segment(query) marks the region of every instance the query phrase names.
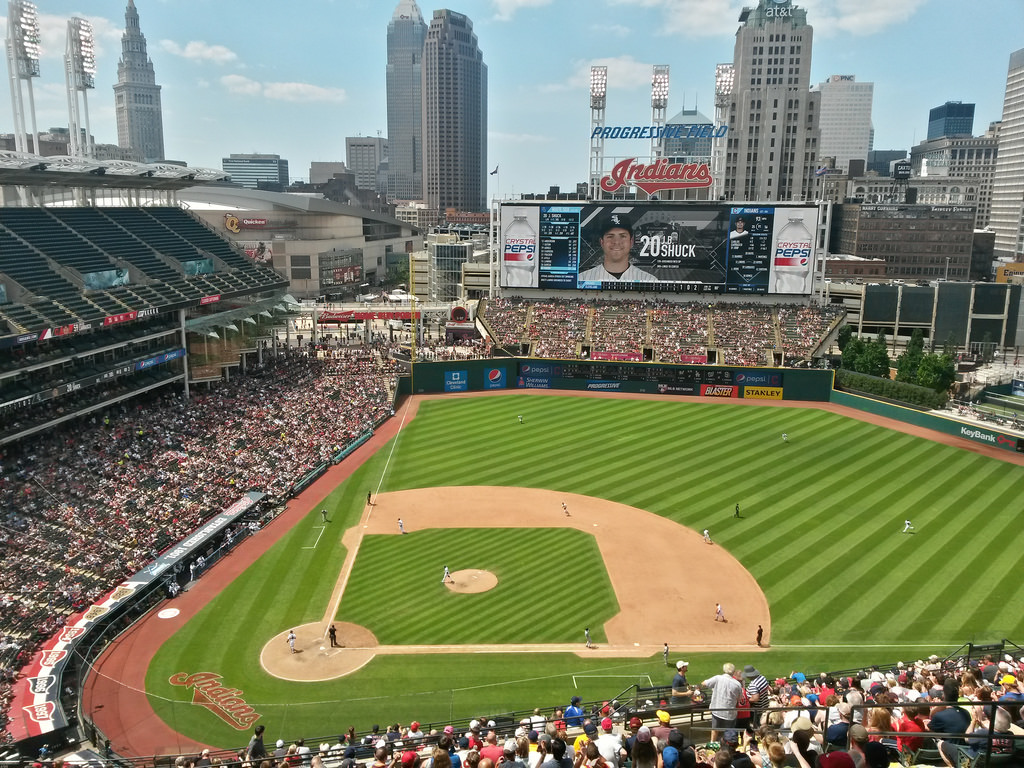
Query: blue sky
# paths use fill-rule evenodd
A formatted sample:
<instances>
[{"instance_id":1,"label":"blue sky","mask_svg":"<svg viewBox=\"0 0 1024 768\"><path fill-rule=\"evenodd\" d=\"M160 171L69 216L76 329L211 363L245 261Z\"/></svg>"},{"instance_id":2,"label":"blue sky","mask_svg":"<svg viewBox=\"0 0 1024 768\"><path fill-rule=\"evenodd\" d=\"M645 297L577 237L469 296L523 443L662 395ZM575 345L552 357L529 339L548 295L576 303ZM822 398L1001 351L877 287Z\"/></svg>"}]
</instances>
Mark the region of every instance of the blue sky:
<instances>
[{"instance_id":1,"label":"blue sky","mask_svg":"<svg viewBox=\"0 0 1024 768\"><path fill-rule=\"evenodd\" d=\"M398 0L135 0L163 99L166 155L195 166L219 168L221 158L231 153L277 153L289 160L292 178L308 177L309 162L345 160L345 136L386 134L385 81L385 29ZM694 106L713 117L714 65L732 60L738 14L744 3L739 0L454 0L448 6L429 0L417 0L426 19L438 7L450 7L472 19L489 72L489 167L501 166L489 193L503 196L545 190L554 183L570 190L588 175L588 75L592 64L609 66L607 124L649 124L651 65L671 65L669 114ZM820 82L833 74L850 74L874 84L875 149L908 148L926 135L928 110L948 100L976 103L975 135L1000 118L1009 55L1024 45L1024 0L802 0L815 31L811 82ZM33 81L39 128L68 124L62 61L67 17L87 17L95 26L98 51L97 88L89 94L91 124L98 142L116 143L113 95L126 0L36 0L43 30L42 76ZM12 131L8 93L0 101L0 132Z\"/></svg>"}]
</instances>

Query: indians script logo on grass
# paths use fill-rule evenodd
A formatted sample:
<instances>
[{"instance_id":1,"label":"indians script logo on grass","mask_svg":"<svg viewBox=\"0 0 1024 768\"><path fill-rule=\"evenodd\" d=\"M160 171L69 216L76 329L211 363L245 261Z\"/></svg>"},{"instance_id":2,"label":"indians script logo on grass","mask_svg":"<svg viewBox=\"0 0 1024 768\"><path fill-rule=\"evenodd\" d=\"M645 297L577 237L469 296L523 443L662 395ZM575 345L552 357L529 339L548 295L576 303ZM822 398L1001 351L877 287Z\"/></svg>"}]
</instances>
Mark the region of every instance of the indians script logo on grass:
<instances>
[{"instance_id":1,"label":"indians script logo on grass","mask_svg":"<svg viewBox=\"0 0 1024 768\"><path fill-rule=\"evenodd\" d=\"M193 689L192 703L208 709L225 722L238 730L246 730L261 717L242 697L244 692L236 688L228 688L223 685L221 676L215 673L204 672L190 675L182 672L171 676L169 680L170 684Z\"/></svg>"}]
</instances>

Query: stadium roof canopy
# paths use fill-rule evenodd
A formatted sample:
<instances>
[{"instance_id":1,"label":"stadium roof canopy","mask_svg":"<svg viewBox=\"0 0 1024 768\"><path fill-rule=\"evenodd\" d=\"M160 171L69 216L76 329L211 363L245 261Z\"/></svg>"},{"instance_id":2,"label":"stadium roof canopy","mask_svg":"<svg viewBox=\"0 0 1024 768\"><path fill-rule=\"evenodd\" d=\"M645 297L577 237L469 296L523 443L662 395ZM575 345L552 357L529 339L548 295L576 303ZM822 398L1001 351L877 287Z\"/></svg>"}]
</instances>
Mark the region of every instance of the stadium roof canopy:
<instances>
[{"instance_id":1,"label":"stadium roof canopy","mask_svg":"<svg viewBox=\"0 0 1024 768\"><path fill-rule=\"evenodd\" d=\"M221 170L187 167L166 163L145 164L122 160L96 160L89 158L62 156L42 156L0 149L0 186L46 187L111 188L133 188L163 190L178 190L198 184L225 180L229 176Z\"/></svg>"}]
</instances>

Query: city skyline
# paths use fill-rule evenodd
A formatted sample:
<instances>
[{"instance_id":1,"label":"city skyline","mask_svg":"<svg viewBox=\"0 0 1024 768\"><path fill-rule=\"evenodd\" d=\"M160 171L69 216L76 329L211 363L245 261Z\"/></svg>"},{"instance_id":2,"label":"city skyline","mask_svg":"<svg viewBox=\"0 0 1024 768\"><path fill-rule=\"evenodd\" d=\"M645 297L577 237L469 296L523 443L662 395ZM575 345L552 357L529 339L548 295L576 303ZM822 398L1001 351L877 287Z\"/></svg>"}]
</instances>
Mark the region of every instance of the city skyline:
<instances>
[{"instance_id":1,"label":"city skyline","mask_svg":"<svg viewBox=\"0 0 1024 768\"><path fill-rule=\"evenodd\" d=\"M217 169L221 158L233 153L276 153L288 160L294 179L306 178L310 162L344 160L345 136L388 136L385 85L387 27L396 2L376 0L306 0L305 13L286 16L269 3L135 0L162 92L166 157ZM723 0L470 0L451 4L419 2L424 17L444 6L471 17L489 70L488 165L501 171L489 179L489 196L544 191L550 184L571 190L587 177L589 124L588 79L590 65L609 66L607 124L645 125L650 121L650 80L652 64L667 64L672 68L668 115L694 108L713 116L714 65L731 61L740 8L757 4ZM809 82L816 84L835 74L853 74L861 82L874 82L875 149L909 149L927 136L928 110L951 100L976 103L975 135L1000 118L1010 53L1024 46L1016 32L1024 18L1024 5L1015 0L988 0L983 13L968 13L964 3L945 0L865 1L851 5L834 0L807 0L795 3L806 10L815 41ZM67 18L79 14L94 23L97 41L96 89L89 95L91 123L97 143L117 142L113 97L126 0L91 0L85 13L76 0L38 0L43 48L40 77L33 82L39 130L68 125L62 59ZM650 143L608 143L607 154L643 153ZM0 133L13 131L11 114L0 111Z\"/></svg>"}]
</instances>

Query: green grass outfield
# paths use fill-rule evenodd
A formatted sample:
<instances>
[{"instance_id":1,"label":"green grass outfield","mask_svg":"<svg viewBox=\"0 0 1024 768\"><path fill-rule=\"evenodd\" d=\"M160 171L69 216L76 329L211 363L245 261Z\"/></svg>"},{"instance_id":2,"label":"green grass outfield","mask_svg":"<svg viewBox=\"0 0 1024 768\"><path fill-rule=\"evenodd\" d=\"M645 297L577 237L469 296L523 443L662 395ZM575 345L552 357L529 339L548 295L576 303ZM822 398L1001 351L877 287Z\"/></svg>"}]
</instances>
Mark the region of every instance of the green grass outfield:
<instances>
[{"instance_id":1,"label":"green grass outfield","mask_svg":"<svg viewBox=\"0 0 1024 768\"><path fill-rule=\"evenodd\" d=\"M573 654L467 654L378 657L353 675L324 683L287 683L264 674L257 658L267 639L289 627L321 619L345 554L340 533L359 519L368 489L385 491L447 485L530 486L599 497L649 510L697 530L705 528L755 575L771 604L773 648L763 653L689 654L691 682L712 675L724 660L755 664L770 677L918 657L971 642L1024 639L1024 598L1020 589L1024 544L1020 515L1024 468L819 410L664 401L511 395L426 401L402 433L327 497L333 538L307 550L321 518L315 510L159 650L146 678L152 705L171 727L205 743L227 747L244 746L248 734L229 728L203 708L185 704L191 693L166 683L171 673L214 671L262 715L269 739L329 735L397 720L438 721L568 701L575 692L587 699L607 698L639 680L667 684L671 677L659 654L651 659L582 659ZM538 641L562 640L607 618L606 594L577 579L578 555L551 545L550 531L477 531L457 545L464 552L489 536L494 565L531 574L527 593L471 596L430 589L438 579L436 550L446 545L438 530L368 544L357 564L338 618L382 627L389 643L458 642L501 642L535 632ZM373 562L402 540L432 554L420 576L422 556ZM637 553L635 567L650 574L650 590L637 598L658 602L658 564ZM899 533L908 516L917 528L914 536ZM415 621L396 620L414 609ZM738 501L745 517L732 519Z\"/></svg>"}]
</instances>

